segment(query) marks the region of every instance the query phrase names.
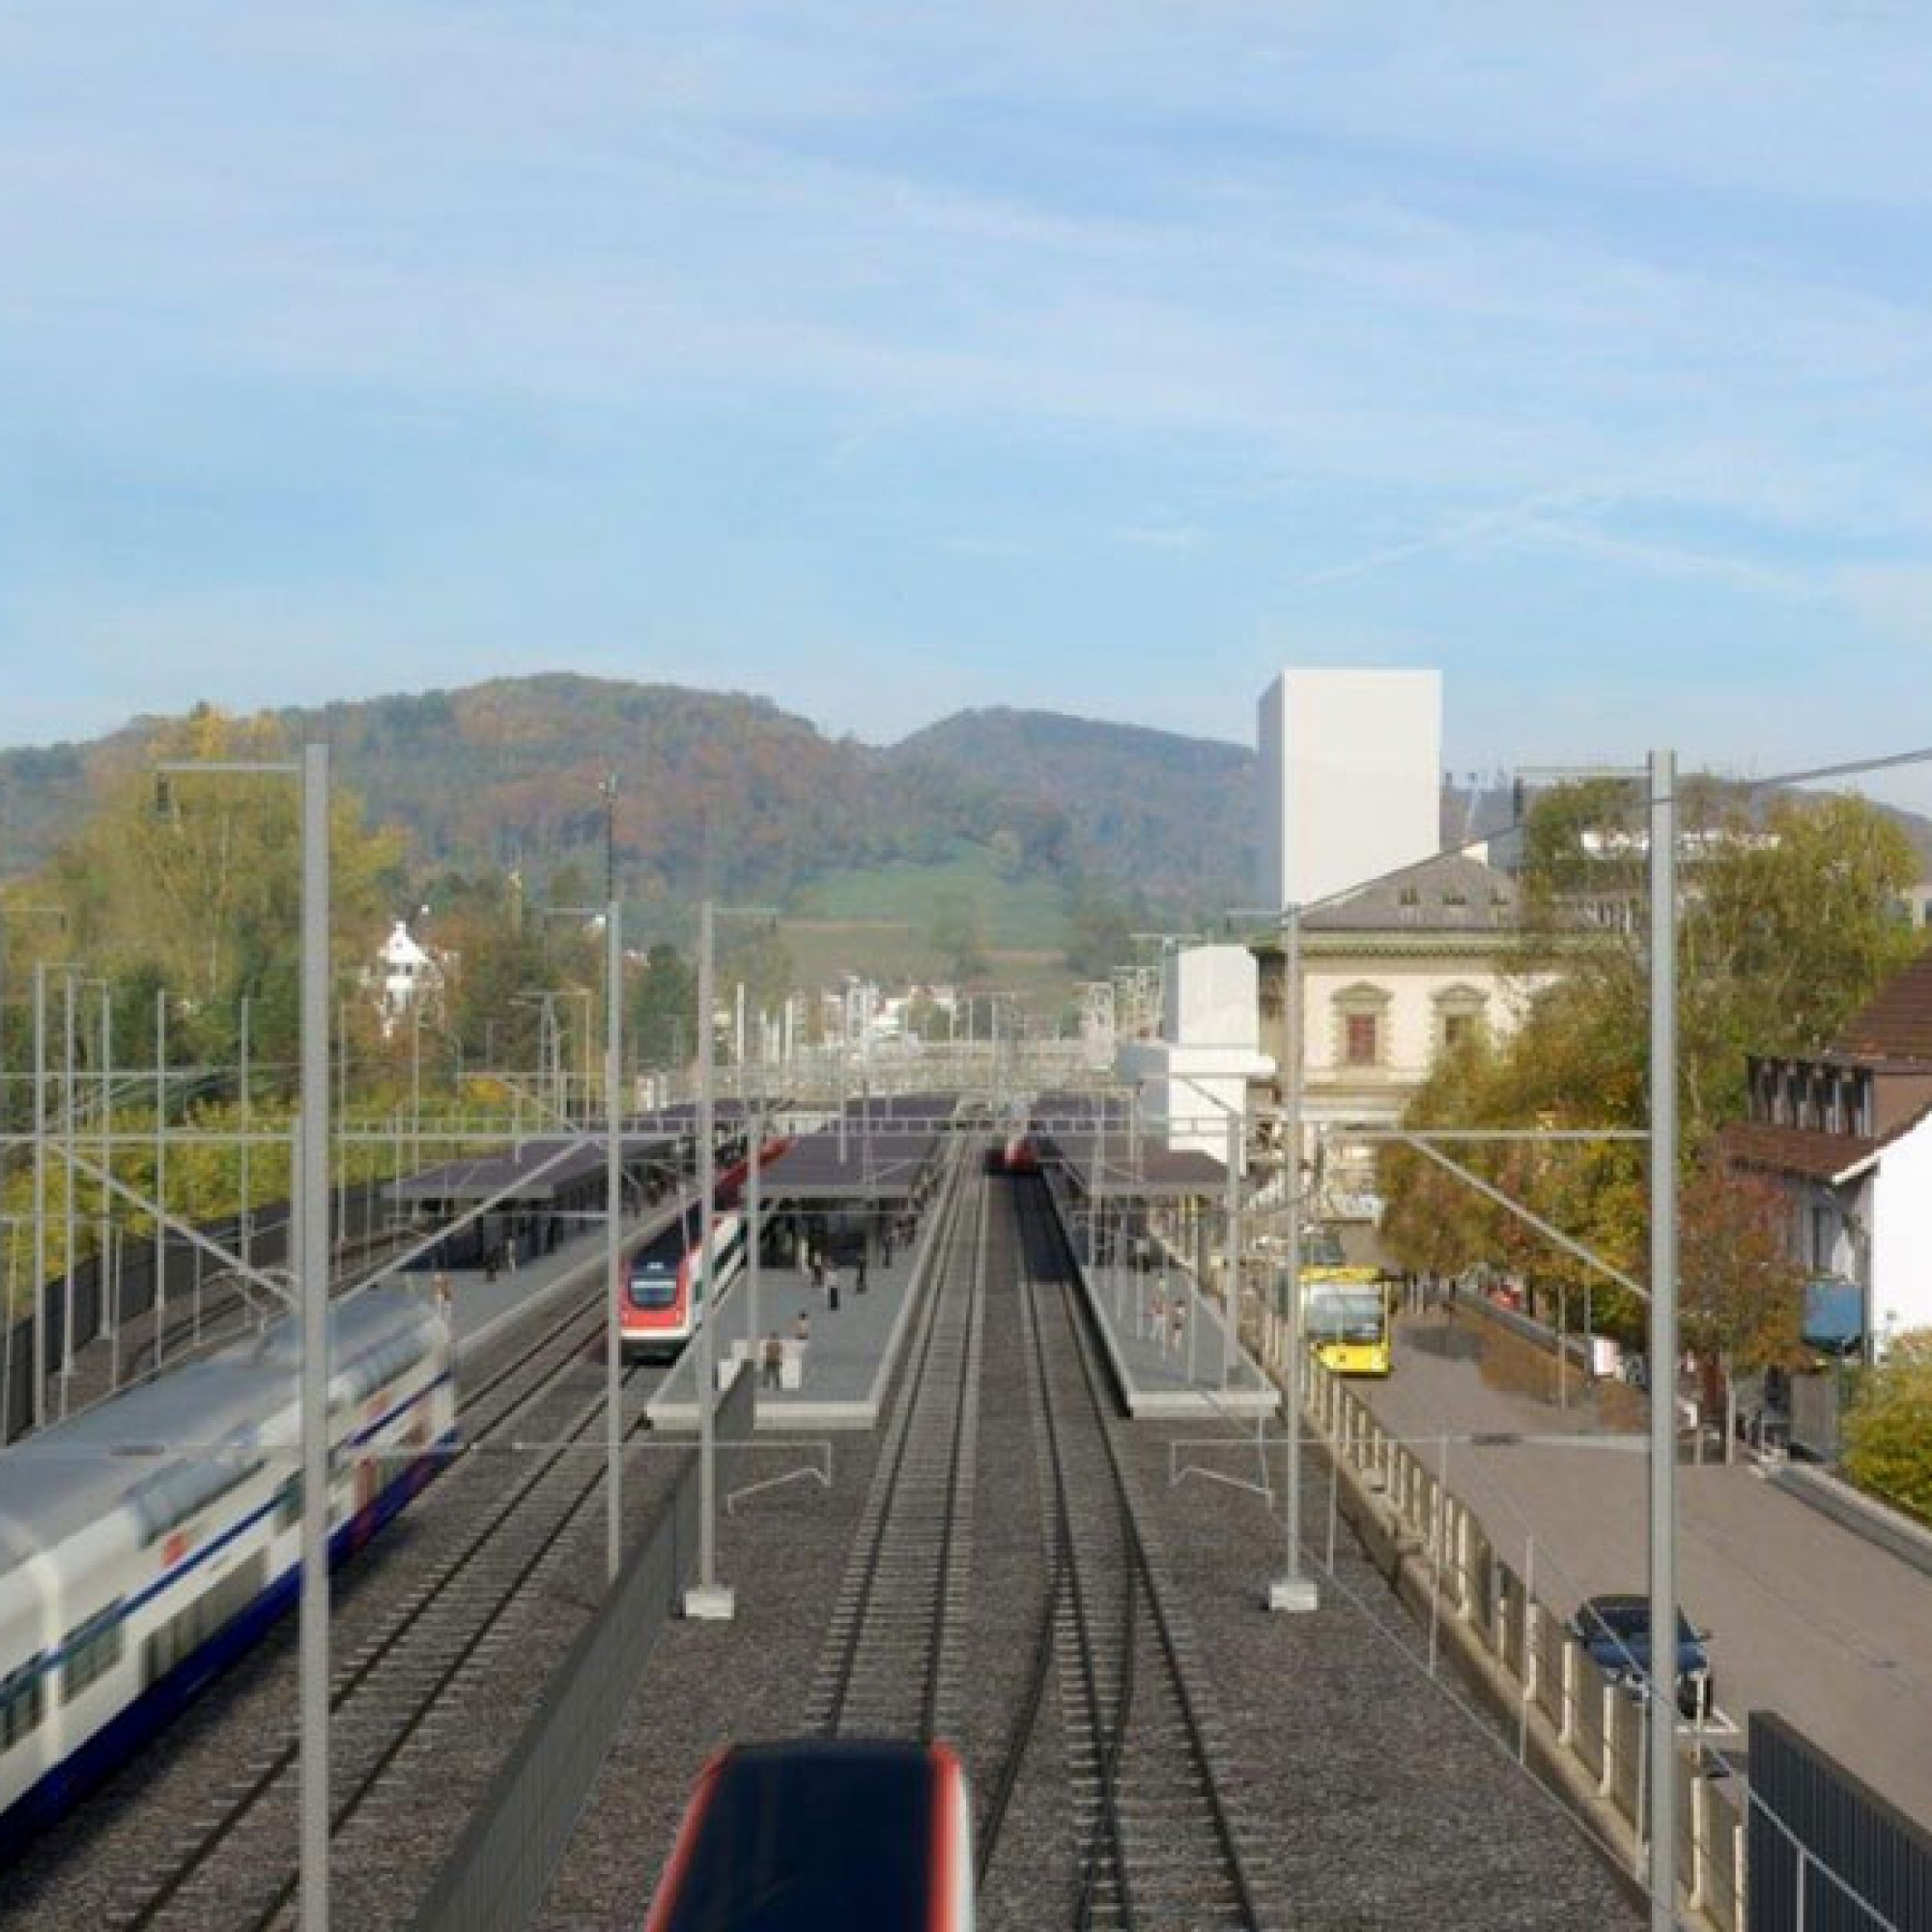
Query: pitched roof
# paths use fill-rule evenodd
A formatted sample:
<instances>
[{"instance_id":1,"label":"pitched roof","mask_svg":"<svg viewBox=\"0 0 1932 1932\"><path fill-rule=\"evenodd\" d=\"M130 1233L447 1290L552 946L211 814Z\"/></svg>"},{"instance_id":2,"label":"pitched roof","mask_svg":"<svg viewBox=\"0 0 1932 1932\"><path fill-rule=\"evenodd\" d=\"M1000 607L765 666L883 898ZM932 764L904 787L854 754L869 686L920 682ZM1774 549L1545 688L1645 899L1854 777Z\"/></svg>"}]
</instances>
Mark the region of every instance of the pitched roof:
<instances>
[{"instance_id":1,"label":"pitched roof","mask_svg":"<svg viewBox=\"0 0 1932 1932\"><path fill-rule=\"evenodd\" d=\"M1833 1057L1868 1063L1880 1061L1932 1063L1932 949L1927 950L1881 987L1871 1000L1844 1025L1833 1045Z\"/></svg>"},{"instance_id":2,"label":"pitched roof","mask_svg":"<svg viewBox=\"0 0 1932 1932\"><path fill-rule=\"evenodd\" d=\"M1435 930L1515 930L1520 923L1520 895L1516 881L1506 873L1465 855L1447 854L1405 869L1306 916L1303 929L1340 931Z\"/></svg>"}]
</instances>

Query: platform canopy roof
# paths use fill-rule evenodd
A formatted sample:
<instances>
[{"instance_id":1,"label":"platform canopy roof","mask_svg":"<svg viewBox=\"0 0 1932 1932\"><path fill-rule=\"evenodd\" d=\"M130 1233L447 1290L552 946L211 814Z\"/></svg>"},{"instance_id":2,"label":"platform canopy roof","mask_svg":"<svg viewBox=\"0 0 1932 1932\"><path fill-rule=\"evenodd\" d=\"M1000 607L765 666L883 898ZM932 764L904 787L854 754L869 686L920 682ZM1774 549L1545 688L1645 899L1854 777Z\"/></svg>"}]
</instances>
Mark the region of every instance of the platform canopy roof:
<instances>
[{"instance_id":1,"label":"platform canopy roof","mask_svg":"<svg viewBox=\"0 0 1932 1932\"><path fill-rule=\"evenodd\" d=\"M549 1136L524 1141L512 1149L443 1163L389 1186L385 1196L396 1201L481 1201L502 1194L507 1201L550 1202L570 1186L603 1171L606 1157L603 1138L592 1134L576 1140L567 1136ZM662 1130L628 1131L621 1138L622 1158L628 1165L659 1157L677 1146L681 1135Z\"/></svg>"},{"instance_id":2,"label":"platform canopy roof","mask_svg":"<svg viewBox=\"0 0 1932 1932\"><path fill-rule=\"evenodd\" d=\"M867 1126L853 1122L846 1126L842 1154L838 1127L822 1128L796 1139L788 1151L765 1168L762 1182L764 1198L818 1201L906 1197L935 1154L941 1134L926 1126L881 1125L875 1121Z\"/></svg>"},{"instance_id":3,"label":"platform canopy roof","mask_svg":"<svg viewBox=\"0 0 1932 1932\"><path fill-rule=\"evenodd\" d=\"M1032 1111L1030 1130L1041 1158L1061 1163L1081 1191L1094 1197L1165 1199L1220 1194L1226 1188L1226 1162L1199 1150L1172 1149L1154 1135L1139 1131L1135 1111L1121 1097L1069 1093L1040 1094Z\"/></svg>"},{"instance_id":4,"label":"platform canopy roof","mask_svg":"<svg viewBox=\"0 0 1932 1932\"><path fill-rule=\"evenodd\" d=\"M699 1102L694 1100L671 1103L640 1118L637 1124L643 1129L689 1134L696 1128L699 1112ZM782 1097L774 1097L757 1104L736 1096L716 1098L713 1103L714 1120L721 1124L736 1124L756 1109L768 1114L777 1112L790 1103Z\"/></svg>"},{"instance_id":5,"label":"platform canopy roof","mask_svg":"<svg viewBox=\"0 0 1932 1932\"><path fill-rule=\"evenodd\" d=\"M1166 1199L1220 1195L1226 1190L1226 1163L1199 1150L1171 1149L1151 1135L1044 1132L1036 1138L1041 1158L1062 1163L1079 1190L1095 1198Z\"/></svg>"}]
</instances>

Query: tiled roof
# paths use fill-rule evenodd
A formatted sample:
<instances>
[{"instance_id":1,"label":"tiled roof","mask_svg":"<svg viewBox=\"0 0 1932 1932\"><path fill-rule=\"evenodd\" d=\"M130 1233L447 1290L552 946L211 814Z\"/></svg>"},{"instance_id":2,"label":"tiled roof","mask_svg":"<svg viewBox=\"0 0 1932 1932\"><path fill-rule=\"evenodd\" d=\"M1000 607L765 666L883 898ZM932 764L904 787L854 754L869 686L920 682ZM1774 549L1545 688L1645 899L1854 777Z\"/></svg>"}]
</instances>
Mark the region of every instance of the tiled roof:
<instances>
[{"instance_id":1,"label":"tiled roof","mask_svg":"<svg viewBox=\"0 0 1932 1932\"><path fill-rule=\"evenodd\" d=\"M1468 856L1448 853L1403 870L1307 916L1305 930L1348 931L1426 930L1515 930L1520 922L1520 894L1514 878Z\"/></svg>"},{"instance_id":2,"label":"tiled roof","mask_svg":"<svg viewBox=\"0 0 1932 1932\"><path fill-rule=\"evenodd\" d=\"M1733 1165L1754 1167L1829 1181L1875 1152L1882 1143L1867 1137L1830 1134L1784 1125L1760 1122L1735 1122L1721 1129L1719 1146L1725 1159Z\"/></svg>"},{"instance_id":3,"label":"tiled roof","mask_svg":"<svg viewBox=\"0 0 1932 1932\"><path fill-rule=\"evenodd\" d=\"M1844 1026L1833 1044L1833 1055L1867 1063L1875 1060L1915 1062L1932 1065L1932 950L1927 951L1882 986L1870 1002Z\"/></svg>"}]
</instances>

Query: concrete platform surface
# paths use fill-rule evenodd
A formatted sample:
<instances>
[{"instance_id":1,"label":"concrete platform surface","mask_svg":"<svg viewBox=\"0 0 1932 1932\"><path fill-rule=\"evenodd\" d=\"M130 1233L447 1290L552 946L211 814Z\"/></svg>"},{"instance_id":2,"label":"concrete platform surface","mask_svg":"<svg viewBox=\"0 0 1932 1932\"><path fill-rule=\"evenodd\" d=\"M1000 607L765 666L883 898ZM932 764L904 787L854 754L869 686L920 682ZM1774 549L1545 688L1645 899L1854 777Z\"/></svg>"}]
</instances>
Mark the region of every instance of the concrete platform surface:
<instances>
[{"instance_id":1,"label":"concrete platform surface","mask_svg":"<svg viewBox=\"0 0 1932 1932\"><path fill-rule=\"evenodd\" d=\"M852 1265L839 1267L839 1306L794 1266L760 1268L754 1319L749 1273L743 1273L721 1299L712 1342L716 1360L748 1350L752 1372L760 1374L756 1426L762 1429L865 1430L874 1427L924 1270L948 1190L942 1184L921 1214L910 1247L898 1246L889 1266L873 1256L862 1293ZM645 1407L652 1427L668 1430L696 1429L697 1346L688 1345ZM809 1326L797 1387L765 1388L755 1341L776 1332L788 1343L795 1337L801 1313Z\"/></svg>"},{"instance_id":2,"label":"concrete platform surface","mask_svg":"<svg viewBox=\"0 0 1932 1932\"><path fill-rule=\"evenodd\" d=\"M1095 1318L1122 1397L1131 1418L1169 1420L1214 1415L1242 1418L1275 1413L1280 1393L1237 1342L1230 1346L1218 1302L1196 1292L1192 1272L1176 1265L1101 1265L1092 1269L1078 1265L1080 1283Z\"/></svg>"}]
</instances>

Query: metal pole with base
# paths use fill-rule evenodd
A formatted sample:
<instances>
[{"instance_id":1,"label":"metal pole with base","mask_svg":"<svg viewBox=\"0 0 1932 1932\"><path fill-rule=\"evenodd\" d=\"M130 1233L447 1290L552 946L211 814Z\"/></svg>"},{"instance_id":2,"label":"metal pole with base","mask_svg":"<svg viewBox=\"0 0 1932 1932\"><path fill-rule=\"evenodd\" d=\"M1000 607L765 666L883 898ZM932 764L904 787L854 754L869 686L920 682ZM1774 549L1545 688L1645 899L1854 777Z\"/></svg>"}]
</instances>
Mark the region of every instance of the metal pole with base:
<instances>
[{"instance_id":1,"label":"metal pole with base","mask_svg":"<svg viewBox=\"0 0 1932 1932\"><path fill-rule=\"evenodd\" d=\"M300 1619L300 1921L302 1932L328 1932L329 1506L328 1383L329 1196L329 930L328 751L326 744L304 745L300 773L302 841L298 1181L297 1192L301 1339L300 1414L302 1485Z\"/></svg>"},{"instance_id":2,"label":"metal pole with base","mask_svg":"<svg viewBox=\"0 0 1932 1932\"><path fill-rule=\"evenodd\" d=\"M607 1473L607 1577L613 1585L621 1566L622 1541L621 1447L621 1340L619 1299L622 1290L621 1222L622 1146L621 1077L622 943L620 906L611 881L607 906L605 1102L606 1106L606 1198L607 1319L606 1331Z\"/></svg>"},{"instance_id":3,"label":"metal pole with base","mask_svg":"<svg viewBox=\"0 0 1932 1932\"><path fill-rule=\"evenodd\" d=\"M716 1320L714 1270L715 1219L714 969L714 902L708 898L701 903L698 1002L698 1148L701 1222L700 1288L703 1300L696 1334L696 1370L699 1427L699 1579L685 1592L683 1607L686 1617L727 1621L735 1615L734 1592L716 1580L716 1482L714 1334Z\"/></svg>"},{"instance_id":4,"label":"metal pole with base","mask_svg":"<svg viewBox=\"0 0 1932 1932\"><path fill-rule=\"evenodd\" d=\"M761 1156L764 1127L763 1066L761 1063L758 1104L752 1118L748 1151L749 1167L747 1200L748 1223L747 1236L748 1300L748 1359L754 1373L760 1361L761 1216Z\"/></svg>"},{"instance_id":5,"label":"metal pole with base","mask_svg":"<svg viewBox=\"0 0 1932 1932\"><path fill-rule=\"evenodd\" d=\"M1242 1226L1239 1169L1242 1144L1242 1124L1240 1117L1231 1113L1227 1122L1227 1158L1226 1211L1228 1230L1228 1264L1225 1281L1220 1376L1220 1387L1225 1391L1230 1383L1235 1344L1240 1318L1242 1273L1241 1264L1244 1231Z\"/></svg>"},{"instance_id":6,"label":"metal pole with base","mask_svg":"<svg viewBox=\"0 0 1932 1932\"><path fill-rule=\"evenodd\" d=\"M1271 1611L1305 1613L1320 1605L1316 1581L1302 1574L1300 1549L1301 1397L1305 1365L1302 1336L1301 1248L1301 1167L1303 1118L1303 1026L1300 942L1300 906L1293 903L1283 909L1284 957L1284 1041L1287 1064L1284 1132L1287 1185L1285 1192L1285 1239L1287 1252L1286 1380L1283 1406L1286 1435L1283 1574L1268 1583L1267 1606Z\"/></svg>"},{"instance_id":7,"label":"metal pole with base","mask_svg":"<svg viewBox=\"0 0 1932 1932\"><path fill-rule=\"evenodd\" d=\"M31 1428L38 1432L45 1423L45 1386L47 1371L46 1219L46 1144L47 1107L45 1054L45 961L35 961L33 1019L34 1057L33 1123L34 1306L33 1383L30 1409Z\"/></svg>"},{"instance_id":8,"label":"metal pole with base","mask_svg":"<svg viewBox=\"0 0 1932 1932\"><path fill-rule=\"evenodd\" d=\"M1673 1932L1677 1924L1676 1587L1676 1401L1678 1347L1676 1175L1678 1132L1676 993L1676 789L1674 753L1659 751L1649 760L1649 855L1651 912L1650 1011L1650 1620L1651 1691L1647 1715L1650 1776L1648 1797L1649 1882L1652 1932Z\"/></svg>"}]
</instances>

